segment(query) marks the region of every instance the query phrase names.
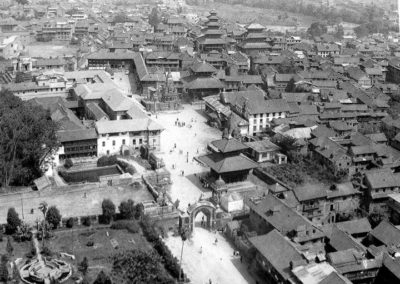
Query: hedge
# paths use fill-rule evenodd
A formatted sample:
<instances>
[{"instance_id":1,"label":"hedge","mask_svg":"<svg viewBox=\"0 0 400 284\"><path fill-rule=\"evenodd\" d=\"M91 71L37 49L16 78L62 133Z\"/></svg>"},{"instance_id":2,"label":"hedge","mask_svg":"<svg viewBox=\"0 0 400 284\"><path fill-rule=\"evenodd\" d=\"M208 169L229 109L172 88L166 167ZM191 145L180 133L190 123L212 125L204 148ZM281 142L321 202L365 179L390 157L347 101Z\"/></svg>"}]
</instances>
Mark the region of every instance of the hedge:
<instances>
[{"instance_id":1,"label":"hedge","mask_svg":"<svg viewBox=\"0 0 400 284\"><path fill-rule=\"evenodd\" d=\"M111 156L104 156L100 157L97 161L97 167L111 166L112 165L117 164L118 158L114 155Z\"/></svg>"},{"instance_id":2,"label":"hedge","mask_svg":"<svg viewBox=\"0 0 400 284\"><path fill-rule=\"evenodd\" d=\"M154 226L147 217L144 217L141 223L143 232L147 240L152 243L154 248L162 258L166 269L174 278L179 279L179 272L180 266L177 258L173 256L171 252L164 242L159 238L159 234ZM182 270L183 279L187 279L185 275Z\"/></svg>"},{"instance_id":3,"label":"hedge","mask_svg":"<svg viewBox=\"0 0 400 284\"><path fill-rule=\"evenodd\" d=\"M140 228L136 221L132 220L120 220L113 223L110 228L116 230L121 230L125 229L131 233L138 233Z\"/></svg>"}]
</instances>

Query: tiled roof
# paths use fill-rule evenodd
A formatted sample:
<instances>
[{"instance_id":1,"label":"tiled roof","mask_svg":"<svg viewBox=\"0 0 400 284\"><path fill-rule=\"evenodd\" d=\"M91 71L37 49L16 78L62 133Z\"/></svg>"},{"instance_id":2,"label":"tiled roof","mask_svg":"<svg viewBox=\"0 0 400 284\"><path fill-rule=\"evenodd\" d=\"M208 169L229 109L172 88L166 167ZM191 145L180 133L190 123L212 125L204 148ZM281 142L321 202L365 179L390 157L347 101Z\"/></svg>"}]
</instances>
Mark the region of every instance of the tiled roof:
<instances>
[{"instance_id":1,"label":"tiled roof","mask_svg":"<svg viewBox=\"0 0 400 284\"><path fill-rule=\"evenodd\" d=\"M371 226L368 220L368 218L364 218L360 219L356 219L348 221L336 223L336 226L342 230L350 234L351 235L357 234L368 233L372 230Z\"/></svg>"},{"instance_id":2,"label":"tiled roof","mask_svg":"<svg viewBox=\"0 0 400 284\"><path fill-rule=\"evenodd\" d=\"M392 224L385 220L384 220L380 222L378 226L373 229L370 234L375 238L387 246L392 246L392 245L396 247L400 244L400 230L398 229Z\"/></svg>"},{"instance_id":3,"label":"tiled roof","mask_svg":"<svg viewBox=\"0 0 400 284\"><path fill-rule=\"evenodd\" d=\"M249 170L258 167L258 164L242 154L235 156L226 157L222 154L214 153L207 155L198 157L197 160L206 165L212 169L219 174L239 171L242 170Z\"/></svg>"},{"instance_id":4,"label":"tiled roof","mask_svg":"<svg viewBox=\"0 0 400 284\"><path fill-rule=\"evenodd\" d=\"M119 133L126 132L152 131L159 130L163 130L164 128L149 118L142 118L138 119L117 120L103 121L96 121L96 128L99 134Z\"/></svg>"},{"instance_id":5,"label":"tiled roof","mask_svg":"<svg viewBox=\"0 0 400 284\"><path fill-rule=\"evenodd\" d=\"M300 202L305 201L316 199L326 198L327 194L326 189L320 185L318 184L307 184L307 185L295 187L293 190L297 198Z\"/></svg>"},{"instance_id":6,"label":"tiled roof","mask_svg":"<svg viewBox=\"0 0 400 284\"><path fill-rule=\"evenodd\" d=\"M223 138L223 139L212 141L211 144L215 147L222 153L227 153L236 151L240 151L248 149L248 148L249 147L242 143L238 140L234 138L229 139Z\"/></svg>"},{"instance_id":7,"label":"tiled roof","mask_svg":"<svg viewBox=\"0 0 400 284\"><path fill-rule=\"evenodd\" d=\"M81 140L92 140L97 139L97 133L95 129L93 128L89 128L91 129L86 129L66 130L62 130L57 132L57 137L60 142L83 141Z\"/></svg>"},{"instance_id":8,"label":"tiled roof","mask_svg":"<svg viewBox=\"0 0 400 284\"><path fill-rule=\"evenodd\" d=\"M267 259L267 260L273 267L284 279L288 280L293 277L290 270L291 265L294 261L296 263L307 264L306 260L302 256L288 240L281 234L277 230L273 230L267 234L251 238L249 240L253 246L257 249L261 255Z\"/></svg>"}]
</instances>

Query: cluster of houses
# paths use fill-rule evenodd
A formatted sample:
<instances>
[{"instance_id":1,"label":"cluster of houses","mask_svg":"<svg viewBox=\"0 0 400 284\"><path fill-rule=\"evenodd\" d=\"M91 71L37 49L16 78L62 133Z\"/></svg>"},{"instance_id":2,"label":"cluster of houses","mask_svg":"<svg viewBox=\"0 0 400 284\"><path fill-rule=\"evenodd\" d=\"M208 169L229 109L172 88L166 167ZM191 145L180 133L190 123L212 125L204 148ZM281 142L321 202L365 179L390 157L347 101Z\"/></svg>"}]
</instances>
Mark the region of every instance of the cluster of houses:
<instances>
[{"instance_id":1,"label":"cluster of houses","mask_svg":"<svg viewBox=\"0 0 400 284\"><path fill-rule=\"evenodd\" d=\"M160 149L162 127L153 120L148 112L179 108L182 100L201 105L210 125L229 132L222 139L210 142L209 153L195 159L210 168L207 182L213 193L213 197L227 212L236 201L246 208L248 216L248 230L243 233L237 220L228 223L228 233L245 248L254 248L258 270L269 283L396 283L400 281L400 120L392 111L393 98L399 95L400 71L400 52L394 36L371 35L364 39L338 38L328 35L306 39L294 34L277 34L254 22L248 24L228 23L214 11L205 16L181 13L166 5L158 5L159 22L149 24L153 6L145 3L127 9L102 1L90 1L86 4L63 3L47 6L33 2L29 5L19 6L10 12L25 15L26 21L17 21L0 13L0 85L20 97L49 110L52 118L60 127L57 136L61 145L56 156L56 164L67 158L87 157L131 153L143 146L156 150ZM261 176L267 175L260 168L291 162L271 137L289 137L295 140L295 151L314 160L334 173L345 173L347 180L330 185L314 184L292 187L277 179L262 196L227 194L231 188L247 180L250 173ZM27 47L34 41L59 41L77 44L84 55L67 55L55 58L33 58L26 54ZM114 83L113 73L117 70L129 75L133 88L127 93ZM340 220L349 215L354 218L346 221ZM382 222L370 222L375 216Z\"/></svg>"}]
</instances>

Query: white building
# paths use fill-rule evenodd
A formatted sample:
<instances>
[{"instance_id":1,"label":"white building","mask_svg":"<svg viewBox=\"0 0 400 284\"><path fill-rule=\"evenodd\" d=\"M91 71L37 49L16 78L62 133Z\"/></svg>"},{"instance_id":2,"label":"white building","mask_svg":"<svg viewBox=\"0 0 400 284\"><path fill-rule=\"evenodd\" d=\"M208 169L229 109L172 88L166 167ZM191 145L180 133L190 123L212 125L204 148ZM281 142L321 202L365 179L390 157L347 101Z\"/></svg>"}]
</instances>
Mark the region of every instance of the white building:
<instances>
[{"instance_id":1,"label":"white building","mask_svg":"<svg viewBox=\"0 0 400 284\"><path fill-rule=\"evenodd\" d=\"M123 147L127 147L133 149L137 149L144 145L148 145L151 149L160 150L160 135L163 127L149 118L138 118L136 119L114 120L109 120L97 121L95 126L99 135L97 148L98 150L98 156L116 154L120 154Z\"/></svg>"},{"instance_id":2,"label":"white building","mask_svg":"<svg viewBox=\"0 0 400 284\"><path fill-rule=\"evenodd\" d=\"M231 104L231 109L243 118L248 122L248 135L255 135L263 131L268 127L273 119L286 118L287 114L289 111L289 106L285 100L279 99L266 99L264 92L260 90L253 90L225 93L222 95Z\"/></svg>"}]
</instances>

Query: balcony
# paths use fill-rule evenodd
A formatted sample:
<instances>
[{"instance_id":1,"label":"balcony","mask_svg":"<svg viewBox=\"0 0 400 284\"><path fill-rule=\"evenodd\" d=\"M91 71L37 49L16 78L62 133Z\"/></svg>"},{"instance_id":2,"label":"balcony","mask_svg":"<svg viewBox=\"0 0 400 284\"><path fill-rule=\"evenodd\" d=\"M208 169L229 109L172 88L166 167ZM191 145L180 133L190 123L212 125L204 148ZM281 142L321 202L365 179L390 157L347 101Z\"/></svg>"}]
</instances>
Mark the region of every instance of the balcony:
<instances>
[{"instance_id":1,"label":"balcony","mask_svg":"<svg viewBox=\"0 0 400 284\"><path fill-rule=\"evenodd\" d=\"M319 203L314 203L316 204L308 205L304 204L303 207L303 211L307 211L319 209L320 207Z\"/></svg>"}]
</instances>

